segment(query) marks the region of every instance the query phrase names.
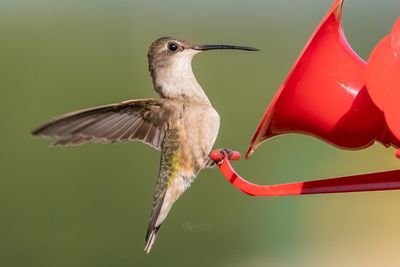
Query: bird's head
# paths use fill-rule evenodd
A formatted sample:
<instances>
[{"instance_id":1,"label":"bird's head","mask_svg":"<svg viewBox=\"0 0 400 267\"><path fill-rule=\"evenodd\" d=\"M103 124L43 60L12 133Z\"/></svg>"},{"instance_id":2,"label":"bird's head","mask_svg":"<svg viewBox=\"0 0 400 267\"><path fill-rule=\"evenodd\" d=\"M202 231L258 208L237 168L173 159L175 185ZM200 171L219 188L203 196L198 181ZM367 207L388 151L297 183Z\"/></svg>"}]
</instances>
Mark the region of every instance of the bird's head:
<instances>
[{"instance_id":1,"label":"bird's head","mask_svg":"<svg viewBox=\"0 0 400 267\"><path fill-rule=\"evenodd\" d=\"M194 78L191 66L191 62L194 56L200 52L219 49L230 49L252 51L258 51L258 49L250 47L230 45L202 45L194 44L188 41L179 38L169 37L162 37L153 42L150 47L148 53L149 65L149 69L151 73L156 90L162 93L163 89L168 90L165 86L174 86L178 89L181 84L183 83L185 78ZM179 81L180 84L175 84Z\"/></svg>"}]
</instances>

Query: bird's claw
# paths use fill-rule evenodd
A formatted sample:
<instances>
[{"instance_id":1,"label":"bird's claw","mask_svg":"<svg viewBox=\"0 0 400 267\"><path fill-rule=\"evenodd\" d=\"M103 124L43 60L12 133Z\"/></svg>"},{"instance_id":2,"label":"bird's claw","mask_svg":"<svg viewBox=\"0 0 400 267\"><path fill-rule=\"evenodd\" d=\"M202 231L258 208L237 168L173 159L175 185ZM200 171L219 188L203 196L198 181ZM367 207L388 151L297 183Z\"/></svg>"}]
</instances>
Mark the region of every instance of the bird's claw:
<instances>
[{"instance_id":1,"label":"bird's claw","mask_svg":"<svg viewBox=\"0 0 400 267\"><path fill-rule=\"evenodd\" d=\"M221 164L226 156L227 156L228 160L232 159L235 154L234 155L234 151L228 148L224 148L220 149L217 149L212 151L209 155L212 161L216 163L217 164Z\"/></svg>"},{"instance_id":2,"label":"bird's claw","mask_svg":"<svg viewBox=\"0 0 400 267\"><path fill-rule=\"evenodd\" d=\"M228 159L231 159L233 155L233 150L228 148L223 148L219 150L225 155L223 156L228 155Z\"/></svg>"}]
</instances>

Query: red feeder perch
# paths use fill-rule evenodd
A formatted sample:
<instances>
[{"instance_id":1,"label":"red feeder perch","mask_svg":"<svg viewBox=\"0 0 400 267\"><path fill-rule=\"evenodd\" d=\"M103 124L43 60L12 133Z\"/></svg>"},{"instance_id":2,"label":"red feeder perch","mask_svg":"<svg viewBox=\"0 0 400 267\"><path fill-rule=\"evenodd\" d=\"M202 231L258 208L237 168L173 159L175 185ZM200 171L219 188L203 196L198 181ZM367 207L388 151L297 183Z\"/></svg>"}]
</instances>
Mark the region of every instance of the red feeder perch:
<instances>
[{"instance_id":1,"label":"red feeder perch","mask_svg":"<svg viewBox=\"0 0 400 267\"><path fill-rule=\"evenodd\" d=\"M368 64L358 57L348 43L342 29L341 21L343 0L336 0L313 34L265 113L251 141L246 157L248 158L261 143L275 136L288 133L297 133L311 135L342 149L363 149L377 141L388 147L393 146L397 148L400 146L400 83L400 17L397 21L390 34L383 39L372 52ZM225 177L236 187L247 194L255 196L273 196L330 193L400 189L400 170L310 181L266 186L260 186L248 182L237 174L232 167L229 160L240 159L238 152L229 153L225 150L211 152L210 156L217 164Z\"/></svg>"}]
</instances>

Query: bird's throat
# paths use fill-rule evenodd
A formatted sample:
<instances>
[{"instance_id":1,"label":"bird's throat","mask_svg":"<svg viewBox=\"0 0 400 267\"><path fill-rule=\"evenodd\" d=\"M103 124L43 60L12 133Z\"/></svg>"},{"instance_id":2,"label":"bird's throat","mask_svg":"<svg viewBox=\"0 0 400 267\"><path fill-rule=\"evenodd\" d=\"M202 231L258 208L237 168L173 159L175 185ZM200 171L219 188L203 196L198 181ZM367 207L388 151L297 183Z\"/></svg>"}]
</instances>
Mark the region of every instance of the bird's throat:
<instances>
[{"instance_id":1,"label":"bird's throat","mask_svg":"<svg viewBox=\"0 0 400 267\"><path fill-rule=\"evenodd\" d=\"M166 61L154 62L150 65L150 70L155 90L164 98L177 99L184 98L193 101L209 102L208 98L194 76L191 64L191 58L182 57L176 60L167 62Z\"/></svg>"}]
</instances>

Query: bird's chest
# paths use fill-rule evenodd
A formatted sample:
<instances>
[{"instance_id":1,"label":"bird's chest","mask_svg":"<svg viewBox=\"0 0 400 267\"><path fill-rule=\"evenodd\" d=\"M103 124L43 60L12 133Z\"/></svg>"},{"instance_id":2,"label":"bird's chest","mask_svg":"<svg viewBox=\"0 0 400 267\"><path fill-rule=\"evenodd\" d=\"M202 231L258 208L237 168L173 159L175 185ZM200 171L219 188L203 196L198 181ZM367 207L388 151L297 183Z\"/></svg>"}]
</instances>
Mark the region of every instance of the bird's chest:
<instances>
[{"instance_id":1,"label":"bird's chest","mask_svg":"<svg viewBox=\"0 0 400 267\"><path fill-rule=\"evenodd\" d=\"M191 167L195 166L200 169L204 167L206 161L218 134L220 123L220 119L218 113L210 106L195 105L186 107L180 122L179 128L181 143L181 156L184 161L191 165Z\"/></svg>"}]
</instances>

